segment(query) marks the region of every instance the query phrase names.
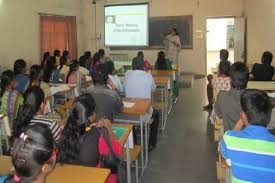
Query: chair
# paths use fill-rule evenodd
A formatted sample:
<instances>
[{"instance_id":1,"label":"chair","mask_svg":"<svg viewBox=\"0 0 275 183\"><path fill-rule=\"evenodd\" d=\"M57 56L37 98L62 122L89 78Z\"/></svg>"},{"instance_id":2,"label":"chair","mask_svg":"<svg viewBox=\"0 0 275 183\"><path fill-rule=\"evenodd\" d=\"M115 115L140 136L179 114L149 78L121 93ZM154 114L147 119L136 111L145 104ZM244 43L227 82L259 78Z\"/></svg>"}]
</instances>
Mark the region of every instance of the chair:
<instances>
[{"instance_id":1,"label":"chair","mask_svg":"<svg viewBox=\"0 0 275 183\"><path fill-rule=\"evenodd\" d=\"M217 117L216 118L215 122L214 127L215 125L214 132L214 142L218 142L222 139L224 131L223 122L223 120Z\"/></svg>"}]
</instances>

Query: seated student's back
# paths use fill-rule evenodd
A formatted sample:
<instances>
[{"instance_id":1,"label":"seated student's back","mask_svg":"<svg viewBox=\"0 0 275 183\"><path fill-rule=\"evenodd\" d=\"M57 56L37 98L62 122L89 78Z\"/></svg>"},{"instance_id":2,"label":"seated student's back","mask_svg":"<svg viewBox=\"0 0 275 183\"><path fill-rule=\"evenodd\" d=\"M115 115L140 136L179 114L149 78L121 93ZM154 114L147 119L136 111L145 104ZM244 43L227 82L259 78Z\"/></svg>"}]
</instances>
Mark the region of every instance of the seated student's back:
<instances>
[{"instance_id":1,"label":"seated student's back","mask_svg":"<svg viewBox=\"0 0 275 183\"><path fill-rule=\"evenodd\" d=\"M23 59L19 59L15 61L14 65L14 69L15 79L17 82L16 90L22 94L26 91L27 88L29 83L29 79L25 74L27 69L27 65L25 61Z\"/></svg>"},{"instance_id":2,"label":"seated student's back","mask_svg":"<svg viewBox=\"0 0 275 183\"><path fill-rule=\"evenodd\" d=\"M275 67L271 66L272 59L273 61L273 57L272 53L268 52L264 52L262 56L262 63L260 64L257 63L253 65L252 69L251 73L252 71L253 76L253 80L258 81L271 81L273 77L274 73L274 68Z\"/></svg>"},{"instance_id":3,"label":"seated student's back","mask_svg":"<svg viewBox=\"0 0 275 183\"><path fill-rule=\"evenodd\" d=\"M238 123L238 126L243 129L239 131L227 131L220 144L221 153L223 157L231 162L232 176L232 182L237 182L270 183L275 181L275 156L274 152L275 146L275 136L270 133L267 128L271 118L272 105L270 100L266 93L256 90L246 90L241 96L241 104L242 108L241 119Z\"/></svg>"},{"instance_id":4,"label":"seated student's back","mask_svg":"<svg viewBox=\"0 0 275 183\"><path fill-rule=\"evenodd\" d=\"M133 61L132 65L133 71L130 71L126 74L124 82L124 86L127 99L128 98L146 98L150 99L151 98L151 94L156 88L156 86L153 78L151 74L144 71L144 62L141 58L137 57L133 59Z\"/></svg>"},{"instance_id":5,"label":"seated student's back","mask_svg":"<svg viewBox=\"0 0 275 183\"><path fill-rule=\"evenodd\" d=\"M157 60L155 64L155 69L158 70L172 70L172 66L170 61L169 60L165 58L165 53L162 51L161 50L158 54L158 56Z\"/></svg>"}]
</instances>

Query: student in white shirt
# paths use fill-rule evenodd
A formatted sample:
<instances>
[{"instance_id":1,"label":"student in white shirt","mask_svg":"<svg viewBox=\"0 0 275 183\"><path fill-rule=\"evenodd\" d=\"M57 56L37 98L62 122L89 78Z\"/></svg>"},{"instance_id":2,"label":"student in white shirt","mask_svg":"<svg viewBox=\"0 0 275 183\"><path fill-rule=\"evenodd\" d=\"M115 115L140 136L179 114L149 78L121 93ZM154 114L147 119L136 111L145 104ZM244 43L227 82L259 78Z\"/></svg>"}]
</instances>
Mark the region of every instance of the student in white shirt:
<instances>
[{"instance_id":1,"label":"student in white shirt","mask_svg":"<svg viewBox=\"0 0 275 183\"><path fill-rule=\"evenodd\" d=\"M105 64L106 70L107 74L108 72L109 78L115 87L115 89L119 92L123 92L123 86L119 78L116 73L115 67L114 66L114 62L112 61L107 61Z\"/></svg>"},{"instance_id":2,"label":"student in white shirt","mask_svg":"<svg viewBox=\"0 0 275 183\"><path fill-rule=\"evenodd\" d=\"M132 66L133 70L128 72L125 77L124 83L124 87L126 96L126 98L136 98L151 99L151 94L156 90L156 86L153 78L151 74L144 71L144 61L141 57L137 57L133 59ZM148 113L143 119L143 121L147 123L151 121L150 130L149 147L149 151L150 151L156 148L157 143L157 139L159 120L159 116L157 112L151 108Z\"/></svg>"}]
</instances>

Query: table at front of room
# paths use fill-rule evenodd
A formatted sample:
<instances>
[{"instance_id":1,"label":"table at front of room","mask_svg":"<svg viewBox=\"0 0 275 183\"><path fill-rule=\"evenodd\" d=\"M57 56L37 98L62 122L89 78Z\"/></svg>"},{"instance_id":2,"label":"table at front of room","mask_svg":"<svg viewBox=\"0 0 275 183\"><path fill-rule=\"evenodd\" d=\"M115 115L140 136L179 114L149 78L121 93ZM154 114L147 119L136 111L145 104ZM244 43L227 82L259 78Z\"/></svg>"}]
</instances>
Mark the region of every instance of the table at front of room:
<instances>
[{"instance_id":1,"label":"table at front of room","mask_svg":"<svg viewBox=\"0 0 275 183\"><path fill-rule=\"evenodd\" d=\"M162 122L161 129L164 130L167 122L168 116L168 105L166 105L166 104L168 97L169 94L168 94L171 87L171 81L170 77L160 76L153 76L155 83L157 86L161 91L161 95L162 105L161 104L162 112ZM157 93L156 91L154 95L158 94ZM153 99L152 102L154 103Z\"/></svg>"},{"instance_id":2,"label":"table at front of room","mask_svg":"<svg viewBox=\"0 0 275 183\"><path fill-rule=\"evenodd\" d=\"M144 171L147 167L148 159L148 140L149 138L148 123L143 122L143 118L147 113L150 108L151 104L151 100L149 99L134 99L127 98L123 99L123 102L127 102L134 103L134 105L132 107L128 108L124 108L121 113L121 114L136 117L140 118L138 119L140 120L135 120L117 117L115 120L115 122L123 122L140 125L141 141L141 146L143 147L141 151L142 170L141 177L144 172ZM145 127L145 133L143 136L143 124ZM144 148L145 150L145 163L144 160Z\"/></svg>"},{"instance_id":3,"label":"table at front of room","mask_svg":"<svg viewBox=\"0 0 275 183\"><path fill-rule=\"evenodd\" d=\"M76 181L81 182L89 182L89 179L91 182L98 183L105 183L107 180L110 174L111 173L109 169L95 168L91 167L87 167L71 165L66 165L68 164L62 165L57 164L53 172L47 177L47 182L52 183L59 183L63 182L70 183L75 183ZM4 156L0 156L0 174L4 175L8 173L13 173L11 159L11 157Z\"/></svg>"}]
</instances>

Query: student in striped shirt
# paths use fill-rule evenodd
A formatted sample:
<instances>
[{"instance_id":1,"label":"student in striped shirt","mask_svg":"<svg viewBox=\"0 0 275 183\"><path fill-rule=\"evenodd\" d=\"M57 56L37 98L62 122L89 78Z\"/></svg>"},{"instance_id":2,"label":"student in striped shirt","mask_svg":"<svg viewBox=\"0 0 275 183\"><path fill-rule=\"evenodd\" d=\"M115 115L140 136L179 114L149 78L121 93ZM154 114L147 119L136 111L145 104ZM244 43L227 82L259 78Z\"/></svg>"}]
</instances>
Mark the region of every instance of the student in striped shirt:
<instances>
[{"instance_id":1,"label":"student in striped shirt","mask_svg":"<svg viewBox=\"0 0 275 183\"><path fill-rule=\"evenodd\" d=\"M56 142L58 142L60 138L62 129L61 128L55 121L48 118L47 116L43 115L43 112L46 105L45 106L44 99L44 94L43 90L39 87L37 86L33 86L26 91L24 95L24 102L20 112L17 119L16 119L13 127L14 137L17 138L21 134L24 129L30 125L39 124L43 124L48 127L51 131L54 138Z\"/></svg>"},{"instance_id":2,"label":"student in striped shirt","mask_svg":"<svg viewBox=\"0 0 275 183\"><path fill-rule=\"evenodd\" d=\"M266 93L256 90L245 90L241 96L241 105L242 107L241 120L236 124L235 129L240 131L227 131L224 136L220 144L220 151L222 155L232 167L232 183L267 183L274 182L275 178L275 136L270 133L267 128L271 118L272 105L270 100Z\"/></svg>"}]
</instances>

